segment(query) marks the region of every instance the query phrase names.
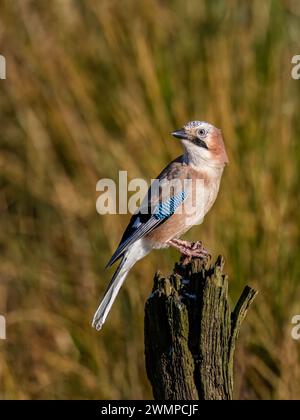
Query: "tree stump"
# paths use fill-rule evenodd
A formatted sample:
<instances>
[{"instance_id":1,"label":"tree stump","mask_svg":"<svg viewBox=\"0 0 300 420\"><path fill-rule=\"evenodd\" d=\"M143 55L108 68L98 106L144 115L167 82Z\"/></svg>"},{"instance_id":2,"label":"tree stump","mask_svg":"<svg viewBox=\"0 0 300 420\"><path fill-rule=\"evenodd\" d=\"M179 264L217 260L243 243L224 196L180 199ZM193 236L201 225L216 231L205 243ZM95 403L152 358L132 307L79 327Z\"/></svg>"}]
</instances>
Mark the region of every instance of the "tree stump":
<instances>
[{"instance_id":1,"label":"tree stump","mask_svg":"<svg viewBox=\"0 0 300 420\"><path fill-rule=\"evenodd\" d=\"M228 278L223 273L224 261L220 255L213 265L210 260L193 259L187 266L181 263L175 265L174 272L168 277L164 278L158 272L155 276L153 290L145 305L145 354L147 375L151 383L155 400L233 400L233 364L235 345L241 325L249 307L256 295L256 291L246 286L237 303L235 309L231 312L228 297Z\"/></svg>"}]
</instances>

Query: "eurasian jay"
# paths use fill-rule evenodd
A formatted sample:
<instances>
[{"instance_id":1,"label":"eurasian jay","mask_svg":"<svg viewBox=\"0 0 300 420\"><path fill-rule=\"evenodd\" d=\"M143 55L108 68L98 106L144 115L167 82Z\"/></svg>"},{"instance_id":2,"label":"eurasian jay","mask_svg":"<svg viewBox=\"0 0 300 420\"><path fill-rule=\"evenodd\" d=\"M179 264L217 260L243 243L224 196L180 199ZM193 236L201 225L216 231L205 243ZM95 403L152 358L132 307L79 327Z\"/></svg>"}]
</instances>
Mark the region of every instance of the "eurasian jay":
<instances>
[{"instance_id":1,"label":"eurasian jay","mask_svg":"<svg viewBox=\"0 0 300 420\"><path fill-rule=\"evenodd\" d=\"M108 263L107 268L120 259L122 259L108 286L93 319L92 326L100 330L104 323L118 293L129 272L136 262L143 258L154 248L174 247L187 257L206 257L208 253L202 246L201 242L191 243L178 239L194 225L202 222L204 217L213 205L217 196L224 167L228 161L221 131L209 123L200 121L193 121L186 124L183 128L172 133L174 137L180 139L184 148L184 153L169 164L157 178L158 188L151 186L139 210L133 215L117 249ZM200 203L197 197L201 198Z\"/></svg>"}]
</instances>

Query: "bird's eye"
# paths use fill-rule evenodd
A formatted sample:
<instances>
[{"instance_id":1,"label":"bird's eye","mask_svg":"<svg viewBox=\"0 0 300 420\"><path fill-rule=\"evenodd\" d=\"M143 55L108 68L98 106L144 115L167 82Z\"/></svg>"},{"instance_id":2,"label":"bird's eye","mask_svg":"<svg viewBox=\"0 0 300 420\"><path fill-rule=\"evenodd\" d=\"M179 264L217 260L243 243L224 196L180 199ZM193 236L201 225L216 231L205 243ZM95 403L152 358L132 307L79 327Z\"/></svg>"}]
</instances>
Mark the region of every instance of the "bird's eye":
<instances>
[{"instance_id":1,"label":"bird's eye","mask_svg":"<svg viewBox=\"0 0 300 420\"><path fill-rule=\"evenodd\" d=\"M205 137L207 133L208 132L204 129L202 128L198 130L198 135L201 137Z\"/></svg>"}]
</instances>

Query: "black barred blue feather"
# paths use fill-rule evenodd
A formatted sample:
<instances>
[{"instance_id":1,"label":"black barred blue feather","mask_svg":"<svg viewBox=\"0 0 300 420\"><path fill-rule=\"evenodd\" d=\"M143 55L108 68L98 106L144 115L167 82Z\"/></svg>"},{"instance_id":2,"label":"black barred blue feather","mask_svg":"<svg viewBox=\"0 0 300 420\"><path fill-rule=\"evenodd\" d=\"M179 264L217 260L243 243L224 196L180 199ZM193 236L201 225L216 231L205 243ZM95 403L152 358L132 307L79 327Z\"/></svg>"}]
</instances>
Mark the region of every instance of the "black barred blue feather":
<instances>
[{"instance_id":1,"label":"black barred blue feather","mask_svg":"<svg viewBox=\"0 0 300 420\"><path fill-rule=\"evenodd\" d=\"M157 206L154 213L154 217L159 220L164 220L164 219L169 217L174 214L176 210L183 202L186 198L186 193L185 191L181 191L180 193L161 203Z\"/></svg>"}]
</instances>

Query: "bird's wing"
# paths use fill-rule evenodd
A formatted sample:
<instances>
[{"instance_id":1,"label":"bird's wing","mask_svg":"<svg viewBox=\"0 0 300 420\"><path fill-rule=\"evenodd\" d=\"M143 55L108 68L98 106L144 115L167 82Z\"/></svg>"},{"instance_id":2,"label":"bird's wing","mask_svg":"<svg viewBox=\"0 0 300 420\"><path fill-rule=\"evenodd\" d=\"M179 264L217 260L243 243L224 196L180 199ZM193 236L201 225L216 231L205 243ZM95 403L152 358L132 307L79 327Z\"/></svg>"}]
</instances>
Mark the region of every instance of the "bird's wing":
<instances>
[{"instance_id":1,"label":"bird's wing","mask_svg":"<svg viewBox=\"0 0 300 420\"><path fill-rule=\"evenodd\" d=\"M109 261L107 267L111 266L115 262L123 255L130 245L142 238L171 217L179 206L186 200L186 192L182 190L169 190L169 184L170 178L177 178L178 166L182 163L177 159L170 164L159 176L157 179L159 182L159 189L150 188L138 212L133 215L117 249Z\"/></svg>"}]
</instances>

